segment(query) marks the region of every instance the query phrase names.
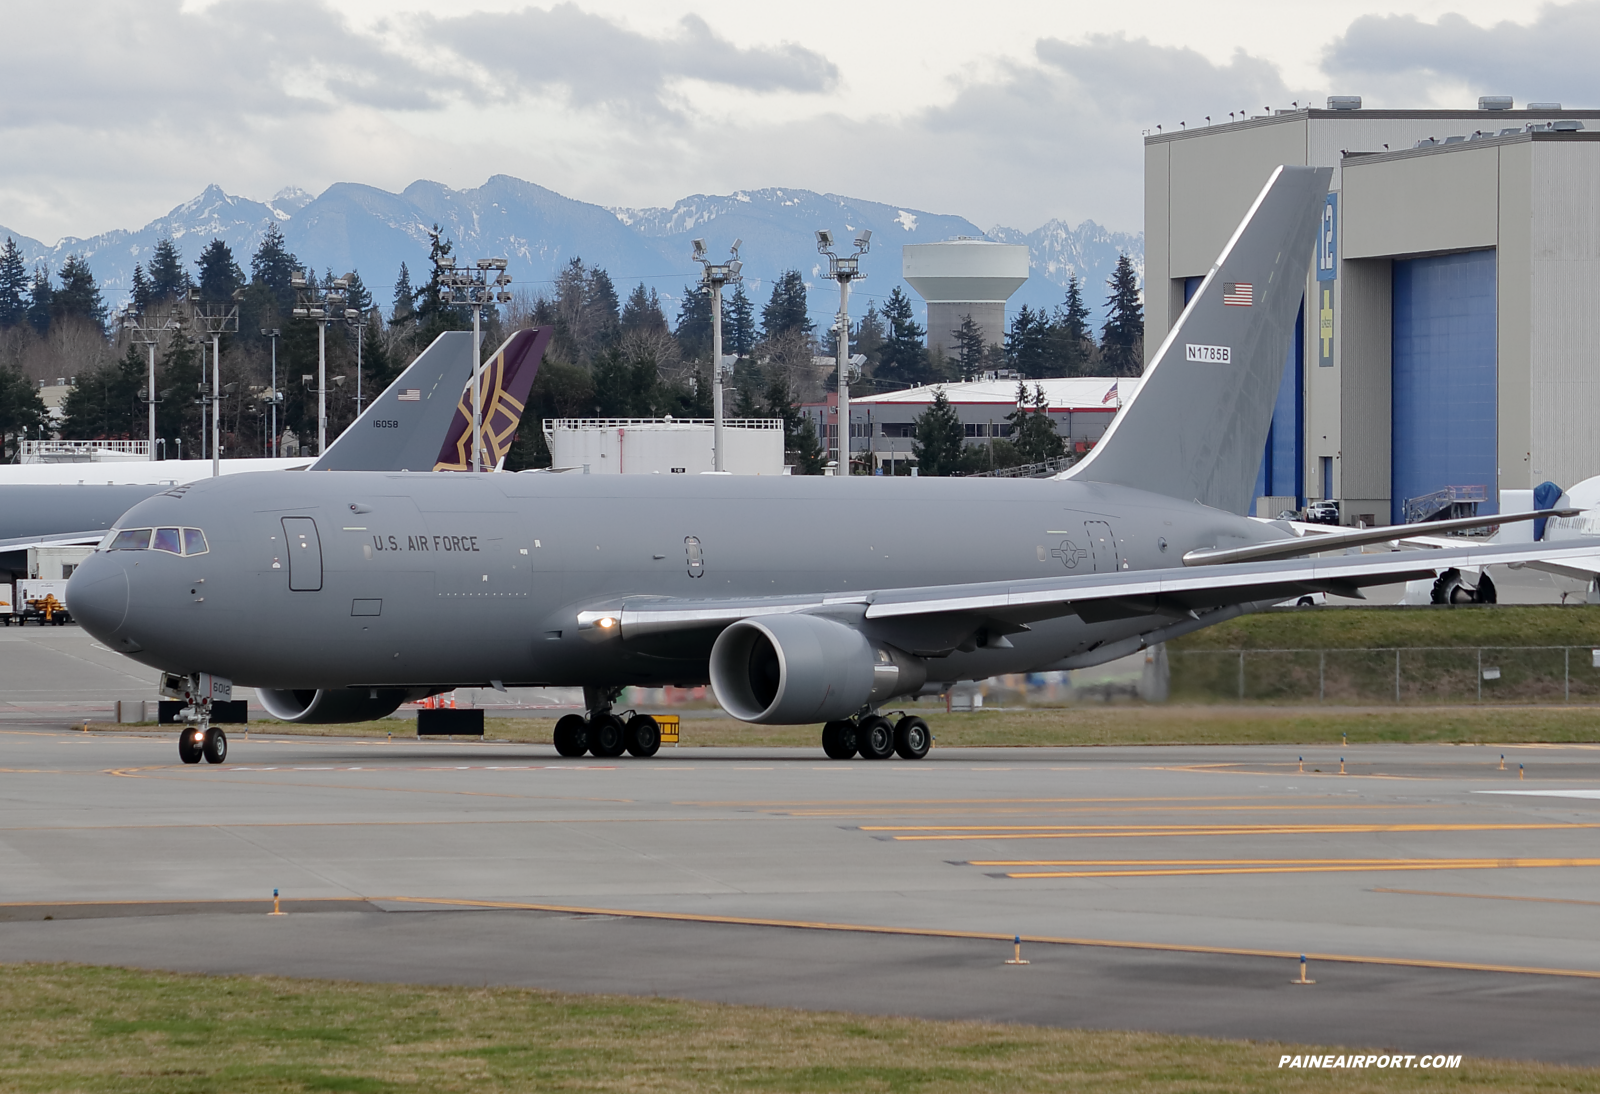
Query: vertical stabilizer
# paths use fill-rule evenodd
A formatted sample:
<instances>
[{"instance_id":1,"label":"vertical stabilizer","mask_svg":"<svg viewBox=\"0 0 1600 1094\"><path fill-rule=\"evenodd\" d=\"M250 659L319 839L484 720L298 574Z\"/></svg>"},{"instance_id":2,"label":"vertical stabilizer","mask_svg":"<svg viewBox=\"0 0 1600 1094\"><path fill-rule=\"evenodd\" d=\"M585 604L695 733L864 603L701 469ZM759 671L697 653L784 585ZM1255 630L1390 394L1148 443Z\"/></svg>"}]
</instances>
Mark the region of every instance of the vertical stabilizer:
<instances>
[{"instance_id":1,"label":"vertical stabilizer","mask_svg":"<svg viewBox=\"0 0 1600 1094\"><path fill-rule=\"evenodd\" d=\"M1283 372L1284 355L1293 335L1331 168L1275 167L1262 191L1147 368L1142 383L1091 454L1061 477L1137 488L1238 513L1248 512Z\"/></svg>"},{"instance_id":2,"label":"vertical stabilizer","mask_svg":"<svg viewBox=\"0 0 1600 1094\"><path fill-rule=\"evenodd\" d=\"M469 387L472 375L472 333L453 331L442 333L327 449L323 456L311 465L311 470L422 471L432 470L441 439L445 438L462 391Z\"/></svg>"},{"instance_id":3,"label":"vertical stabilizer","mask_svg":"<svg viewBox=\"0 0 1600 1094\"><path fill-rule=\"evenodd\" d=\"M481 405L481 432L483 439L483 462L486 469L497 470L501 468L519 427L531 387L553 333L553 327L518 330L483 365ZM461 397L432 469L438 471L470 471L472 467L471 421L472 394L470 381Z\"/></svg>"}]
</instances>

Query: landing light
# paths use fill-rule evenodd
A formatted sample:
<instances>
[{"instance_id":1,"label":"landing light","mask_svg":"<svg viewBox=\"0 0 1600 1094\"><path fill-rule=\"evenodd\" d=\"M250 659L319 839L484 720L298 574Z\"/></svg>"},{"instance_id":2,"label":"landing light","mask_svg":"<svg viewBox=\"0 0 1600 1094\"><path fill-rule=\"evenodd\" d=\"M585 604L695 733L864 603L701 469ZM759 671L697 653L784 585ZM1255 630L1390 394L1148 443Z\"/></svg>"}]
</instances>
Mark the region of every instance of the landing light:
<instances>
[{"instance_id":1,"label":"landing light","mask_svg":"<svg viewBox=\"0 0 1600 1094\"><path fill-rule=\"evenodd\" d=\"M617 625L617 620L613 617L606 616L597 621L597 625L604 629L611 629Z\"/></svg>"}]
</instances>

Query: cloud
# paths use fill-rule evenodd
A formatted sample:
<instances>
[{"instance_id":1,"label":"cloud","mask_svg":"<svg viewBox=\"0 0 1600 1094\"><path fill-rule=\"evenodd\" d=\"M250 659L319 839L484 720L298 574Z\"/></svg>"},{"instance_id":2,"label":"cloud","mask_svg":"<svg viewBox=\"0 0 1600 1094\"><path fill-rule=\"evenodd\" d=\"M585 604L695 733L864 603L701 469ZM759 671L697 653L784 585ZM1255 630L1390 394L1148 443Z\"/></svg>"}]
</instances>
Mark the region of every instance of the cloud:
<instances>
[{"instance_id":1,"label":"cloud","mask_svg":"<svg viewBox=\"0 0 1600 1094\"><path fill-rule=\"evenodd\" d=\"M1411 15L1361 16L1324 52L1323 69L1331 75L1363 78L1375 82L1392 106L1416 105L1419 97L1437 97L1441 91L1472 94L1514 94L1520 107L1527 101L1559 101L1569 106L1595 105L1594 43L1600 36L1600 1L1582 0L1574 4L1544 4L1530 23L1503 22L1484 28L1453 12L1430 24Z\"/></svg>"},{"instance_id":2,"label":"cloud","mask_svg":"<svg viewBox=\"0 0 1600 1094\"><path fill-rule=\"evenodd\" d=\"M494 80L523 92L561 91L577 107L618 106L643 115L675 113L673 87L680 81L697 80L748 91L814 93L829 91L838 81L838 68L823 55L796 45L741 48L720 37L697 15L684 15L674 36L653 37L628 29L602 17L582 11L573 3L562 3L547 11L530 7L514 13L482 13L456 18L420 17L416 23L421 37L446 47L460 57L483 68Z\"/></svg>"}]
</instances>

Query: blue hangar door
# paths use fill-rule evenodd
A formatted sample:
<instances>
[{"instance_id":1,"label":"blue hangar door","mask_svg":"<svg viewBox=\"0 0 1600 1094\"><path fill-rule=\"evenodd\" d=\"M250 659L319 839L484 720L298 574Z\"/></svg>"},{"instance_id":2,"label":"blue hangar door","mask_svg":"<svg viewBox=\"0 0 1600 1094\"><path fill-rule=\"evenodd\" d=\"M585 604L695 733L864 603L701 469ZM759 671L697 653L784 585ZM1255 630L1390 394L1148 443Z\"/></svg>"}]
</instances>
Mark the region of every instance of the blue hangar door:
<instances>
[{"instance_id":1,"label":"blue hangar door","mask_svg":"<svg viewBox=\"0 0 1600 1094\"><path fill-rule=\"evenodd\" d=\"M1391 519L1395 524L1404 522L1406 498L1419 498L1448 487L1474 487L1484 490L1478 513L1497 513L1497 380L1495 251L1483 249L1393 263L1392 360L1392 450Z\"/></svg>"},{"instance_id":2,"label":"blue hangar door","mask_svg":"<svg viewBox=\"0 0 1600 1094\"><path fill-rule=\"evenodd\" d=\"M1300 469L1304 464L1304 306L1303 299L1294 328L1293 339L1285 358L1283 374L1253 496L1293 496L1297 507L1306 504ZM1184 297L1186 306L1203 281L1200 277L1185 278Z\"/></svg>"}]
</instances>

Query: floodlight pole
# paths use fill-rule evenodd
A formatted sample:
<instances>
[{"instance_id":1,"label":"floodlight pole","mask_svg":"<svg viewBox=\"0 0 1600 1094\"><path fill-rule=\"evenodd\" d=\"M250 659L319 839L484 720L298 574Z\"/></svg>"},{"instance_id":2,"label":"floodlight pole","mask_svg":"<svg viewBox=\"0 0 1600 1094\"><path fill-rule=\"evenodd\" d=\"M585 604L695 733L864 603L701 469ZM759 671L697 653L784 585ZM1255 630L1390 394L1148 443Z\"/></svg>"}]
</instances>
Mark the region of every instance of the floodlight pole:
<instances>
[{"instance_id":1,"label":"floodlight pole","mask_svg":"<svg viewBox=\"0 0 1600 1094\"><path fill-rule=\"evenodd\" d=\"M146 345L148 353L148 385L147 402L148 412L149 460L154 461L156 457L156 404L155 354L161 330L172 329L172 315L163 315L153 322L142 313L135 313L130 309L123 311L122 323L125 330L129 331L132 340Z\"/></svg>"},{"instance_id":2,"label":"floodlight pole","mask_svg":"<svg viewBox=\"0 0 1600 1094\"><path fill-rule=\"evenodd\" d=\"M459 294L461 304L471 309L473 318L472 467L473 472L483 471L485 462L482 439L482 381L481 314L483 308L498 303L509 303L512 295L504 288L513 282L506 272L508 260L502 257L478 259L473 269L456 269L454 257L436 258L436 277L441 287L440 302L449 305ZM491 270L497 274L491 282L488 276Z\"/></svg>"},{"instance_id":3,"label":"floodlight pole","mask_svg":"<svg viewBox=\"0 0 1600 1094\"><path fill-rule=\"evenodd\" d=\"M276 345L281 332L277 329L262 329L262 335L270 338L272 347L271 382L271 436L270 455L274 457L279 456L276 417L279 394L276 384Z\"/></svg>"},{"instance_id":4,"label":"floodlight pole","mask_svg":"<svg viewBox=\"0 0 1600 1094\"><path fill-rule=\"evenodd\" d=\"M306 273L302 272L291 277L291 286L297 290L297 303L292 313L295 318L311 319L316 322L318 329L319 363L318 368L318 457L325 453L327 440L326 383L326 331L329 323L341 318L346 306L349 278L333 278L325 286L313 287Z\"/></svg>"},{"instance_id":5,"label":"floodlight pole","mask_svg":"<svg viewBox=\"0 0 1600 1094\"><path fill-rule=\"evenodd\" d=\"M712 263L707 257L703 238L693 241L695 260L703 265L703 284L709 291L711 302L713 345L713 469L717 472L726 472L725 419L725 406L722 329L722 290L727 283L740 283L742 263L738 255L743 239L736 239L730 250L730 260L726 263Z\"/></svg>"},{"instance_id":6,"label":"floodlight pole","mask_svg":"<svg viewBox=\"0 0 1600 1094\"><path fill-rule=\"evenodd\" d=\"M856 251L848 257L840 257L834 253L831 232L817 231L818 251L830 260L830 276L840 284L840 304L836 322L837 339L838 401L837 449L840 467L846 476L850 475L851 437L849 382L849 285L852 280L867 277L859 269L859 259L870 250L871 231L863 229L855 241Z\"/></svg>"},{"instance_id":7,"label":"floodlight pole","mask_svg":"<svg viewBox=\"0 0 1600 1094\"><path fill-rule=\"evenodd\" d=\"M237 302L242 292L235 292L232 308L201 306L197 290L191 289L188 299L190 320L198 330L210 335L212 347L211 422L211 438L213 469L213 477L220 476L220 403L222 395L220 387L220 337L222 333L239 331L239 307ZM202 421L202 443L204 444L204 425ZM205 400L201 399L203 418Z\"/></svg>"}]
</instances>

